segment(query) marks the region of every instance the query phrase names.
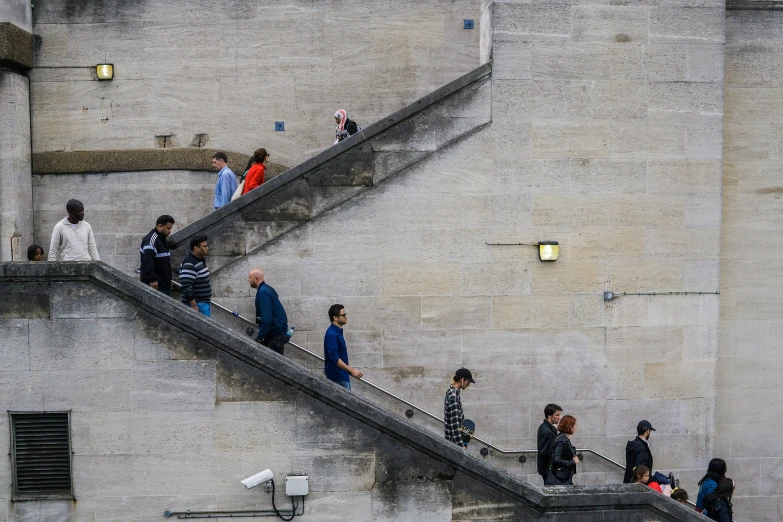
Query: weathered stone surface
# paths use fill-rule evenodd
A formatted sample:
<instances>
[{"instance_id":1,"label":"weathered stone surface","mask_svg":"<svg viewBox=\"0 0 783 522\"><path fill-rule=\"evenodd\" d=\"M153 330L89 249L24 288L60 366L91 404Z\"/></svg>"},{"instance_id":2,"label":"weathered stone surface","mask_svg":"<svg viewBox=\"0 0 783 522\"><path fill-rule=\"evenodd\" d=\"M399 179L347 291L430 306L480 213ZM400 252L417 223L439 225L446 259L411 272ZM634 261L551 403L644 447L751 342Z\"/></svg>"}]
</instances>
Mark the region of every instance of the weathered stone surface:
<instances>
[{"instance_id":1,"label":"weathered stone surface","mask_svg":"<svg viewBox=\"0 0 783 522\"><path fill-rule=\"evenodd\" d=\"M217 149L187 147L182 148L68 151L58 152L38 152L33 155L35 174L96 173L131 172L169 170L213 171L211 160ZM240 177L251 155L224 150L229 160L228 165ZM269 161L266 165L265 179L270 179L286 170L287 166ZM48 85L44 83L37 89L43 89ZM42 96L42 103L46 103L47 97Z\"/></svg>"},{"instance_id":2,"label":"weathered stone surface","mask_svg":"<svg viewBox=\"0 0 783 522\"><path fill-rule=\"evenodd\" d=\"M181 313L181 307L102 264L52 264L0 265L0 273L36 274L40 277L91 278L113 288L114 299L137 301L144 310L134 330L136 336L150 336L164 354L192 351L195 360L136 361L131 370L0 372L0 378L16 375L25 378L7 381L0 390L18 390L4 399L3 405L51 410L72 409L74 436L74 478L89 516L98 512L94 501L112 498L100 513L126 508L133 513L149 512L150 506L138 507L132 498L166 497L167 508L250 508L251 491L240 495L239 479L272 465L281 484L288 473L308 473L313 493L338 491L349 496L369 490L375 518L422 510L421 502L432 506L423 513L437 519L452 513L452 480L456 471L477 477L503 498L511 494L510 506L519 506L519 491L524 492L523 503L542 502L541 491L511 477L414 426L294 364L220 328L198 314ZM519 402L534 388L541 391L556 365L526 372L525 347L530 338L523 332L512 332L496 341L521 345L521 360L483 367L475 372L478 383L470 399L493 406L472 412L485 429L508 439L529 437L530 410ZM641 365L592 365L588 372L604 385L597 389L571 375L566 397L580 397L572 411L591 419L585 422L585 434L600 433L598 396L635 400L630 383L638 382ZM246 383L270 374L285 381L290 392L274 396L252 395ZM221 358L231 356L238 363L223 378L223 392L216 384L216 367L228 366ZM81 308L84 316L40 321L115 321L125 319L93 317L93 309ZM43 390L43 404L26 406L18 401L34 390ZM600 511L626 494L602 493L607 496L587 509ZM680 458L690 446L688 441L663 454L663 460ZM407 349L411 344L408 333L391 333L387 339ZM374 344L372 335L352 331L349 342ZM390 454L406 456L409 465L394 467L388 459ZM83 292L59 293L62 303L80 299ZM556 509L563 496L548 496L545 509ZM658 499L651 495L639 500L640 507ZM498 477L488 482L474 468ZM160 321L174 327L163 335ZM219 393L230 398L230 402L215 401ZM583 480L598 480L598 471ZM443 375L429 376L442 384ZM40 378L33 386L26 377ZM203 338L194 343L191 333ZM416 474L407 480L400 473ZM390 443L404 448L394 451Z\"/></svg>"},{"instance_id":3,"label":"weathered stone surface","mask_svg":"<svg viewBox=\"0 0 783 522\"><path fill-rule=\"evenodd\" d=\"M31 169L31 158L30 141L31 131L29 78L6 68L0 74L0 118L5 123L0 130L0 141L4 144L0 152L0 183L4 189L0 192L0 240L0 261L21 261L26 259L26 250L33 240L33 219L32 188L30 183ZM0 23L0 65L3 64L4 47L11 46L18 51L24 50L21 46L27 45L27 51L32 43L32 35L9 23ZM15 39L6 29L11 27L11 33L17 37L22 36L27 42L10 41ZM5 56L13 60L19 59L18 53L14 56ZM10 5L17 10L17 2L14 0ZM20 8L29 13L29 7L25 5Z\"/></svg>"},{"instance_id":4,"label":"weathered stone surface","mask_svg":"<svg viewBox=\"0 0 783 522\"><path fill-rule=\"evenodd\" d=\"M133 413L176 411L195 411L212 410L214 406L215 388L215 363L211 361L163 361L159 362L138 362L132 367L133 381Z\"/></svg>"},{"instance_id":5,"label":"weathered stone surface","mask_svg":"<svg viewBox=\"0 0 783 522\"><path fill-rule=\"evenodd\" d=\"M3 16L0 20L0 63L7 63L24 70L33 67L33 35L28 31L12 22L6 20Z\"/></svg>"}]
</instances>

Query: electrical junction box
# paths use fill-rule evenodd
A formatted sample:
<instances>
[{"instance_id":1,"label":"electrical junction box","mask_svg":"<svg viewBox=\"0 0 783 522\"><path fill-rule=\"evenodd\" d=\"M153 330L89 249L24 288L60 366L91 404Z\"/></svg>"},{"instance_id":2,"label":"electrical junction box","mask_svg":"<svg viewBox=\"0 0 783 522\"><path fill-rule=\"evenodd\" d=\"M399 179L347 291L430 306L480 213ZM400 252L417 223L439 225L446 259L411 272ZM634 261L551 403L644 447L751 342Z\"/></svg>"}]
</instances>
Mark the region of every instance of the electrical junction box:
<instances>
[{"instance_id":1,"label":"electrical junction box","mask_svg":"<svg viewBox=\"0 0 783 522\"><path fill-rule=\"evenodd\" d=\"M291 496L304 496L308 495L309 485L308 476L286 476L286 495Z\"/></svg>"}]
</instances>

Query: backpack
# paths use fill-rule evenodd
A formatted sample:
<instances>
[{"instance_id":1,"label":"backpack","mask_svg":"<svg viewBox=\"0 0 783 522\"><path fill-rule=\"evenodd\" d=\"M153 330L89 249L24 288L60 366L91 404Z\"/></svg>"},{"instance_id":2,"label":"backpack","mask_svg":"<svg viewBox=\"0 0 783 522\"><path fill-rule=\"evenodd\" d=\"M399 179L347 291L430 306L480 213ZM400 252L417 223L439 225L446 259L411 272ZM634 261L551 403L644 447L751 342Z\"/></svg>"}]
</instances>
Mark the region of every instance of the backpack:
<instances>
[{"instance_id":1,"label":"backpack","mask_svg":"<svg viewBox=\"0 0 783 522\"><path fill-rule=\"evenodd\" d=\"M729 498L721 497L717 489L702 498L702 505L709 518L713 520L719 520L718 515L719 510L724 508L728 510L729 520L733 520L733 512L732 505ZM719 502L723 499L723 503Z\"/></svg>"}]
</instances>

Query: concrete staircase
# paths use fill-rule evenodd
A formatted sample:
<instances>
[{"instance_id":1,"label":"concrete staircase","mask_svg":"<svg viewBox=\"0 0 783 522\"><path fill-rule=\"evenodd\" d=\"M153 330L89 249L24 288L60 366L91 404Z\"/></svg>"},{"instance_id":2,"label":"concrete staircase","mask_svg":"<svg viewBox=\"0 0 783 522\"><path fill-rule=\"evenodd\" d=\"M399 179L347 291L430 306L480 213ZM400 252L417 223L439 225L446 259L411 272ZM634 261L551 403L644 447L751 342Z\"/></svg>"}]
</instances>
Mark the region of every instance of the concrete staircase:
<instances>
[{"instance_id":1,"label":"concrete staircase","mask_svg":"<svg viewBox=\"0 0 783 522\"><path fill-rule=\"evenodd\" d=\"M365 128L361 132L274 178L257 189L178 231L168 238L175 264L187 253L189 240L194 236L205 234L210 238L210 270L213 274L234 261L261 248L268 243L445 147L481 129L491 121L491 61L411 104L399 111Z\"/></svg>"},{"instance_id":2,"label":"concrete staircase","mask_svg":"<svg viewBox=\"0 0 783 522\"><path fill-rule=\"evenodd\" d=\"M224 408L233 401L243 401L238 412L250 431L264 425L291 425L294 446L287 448L301 459L312 454L315 462L339 448L349 454L361 451L368 455L366 462L376 468L370 490L379 490L374 501L397 512L419 494L424 508L430 509L434 500L425 493L436 490L449 497L437 499L457 521L466 513L494 515L490 518L539 521L588 520L605 521L702 520L695 512L640 485L537 487L462 451L458 447L363 398L307 371L304 367L258 345L242 335L233 333L104 263L0 263L0 320L37 320L36 327L67 323L69 333L83 336L104 325L134 325L136 350L116 346L109 353L101 343L79 347L79 354L63 356L60 368L44 375L57 388L60 379L74 379L69 366L88 364L91 383L121 378L116 368L123 367L142 382L151 371L156 388L151 391L142 383L135 392L139 401L151 393L166 416L187 415L193 405L189 396L197 390L199 411L214 405ZM266 418L246 417L241 407L254 411L253 402L276 405ZM27 346L31 353L46 353L48 340L31 336ZM246 451L255 456L282 435L266 437L258 448L248 441ZM82 394L94 393L88 384L74 389L69 401L84 401ZM113 364L90 365L90 350L99 351L91 357L111 357ZM78 407L73 416L80 423L91 422L98 414L85 415ZM14 408L19 397L3 395L0 407ZM135 464L137 475L146 473L147 460L141 459ZM197 459L226 459L225 453L197 455ZM211 372L181 372L195 364L199 368L217 368ZM349 467L342 472L366 473ZM25 373L42 371L37 365ZM189 474L206 472L190 468ZM163 474L170 480L171 470Z\"/></svg>"}]
</instances>

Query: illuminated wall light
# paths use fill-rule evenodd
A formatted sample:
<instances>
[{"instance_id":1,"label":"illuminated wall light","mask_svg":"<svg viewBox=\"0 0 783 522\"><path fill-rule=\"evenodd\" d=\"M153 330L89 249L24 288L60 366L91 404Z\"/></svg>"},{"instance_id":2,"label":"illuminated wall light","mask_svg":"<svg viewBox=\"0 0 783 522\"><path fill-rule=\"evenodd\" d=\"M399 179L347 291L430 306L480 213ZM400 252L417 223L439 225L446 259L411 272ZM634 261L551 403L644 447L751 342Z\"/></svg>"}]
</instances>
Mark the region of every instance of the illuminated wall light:
<instances>
[{"instance_id":1,"label":"illuminated wall light","mask_svg":"<svg viewBox=\"0 0 783 522\"><path fill-rule=\"evenodd\" d=\"M97 64L96 67L96 73L99 81L108 81L113 79L113 64Z\"/></svg>"},{"instance_id":2,"label":"illuminated wall light","mask_svg":"<svg viewBox=\"0 0 783 522\"><path fill-rule=\"evenodd\" d=\"M544 242L539 242L538 246L539 248L539 258L541 262L548 261L553 261L557 260L559 253L559 243L554 241L548 241Z\"/></svg>"}]
</instances>

